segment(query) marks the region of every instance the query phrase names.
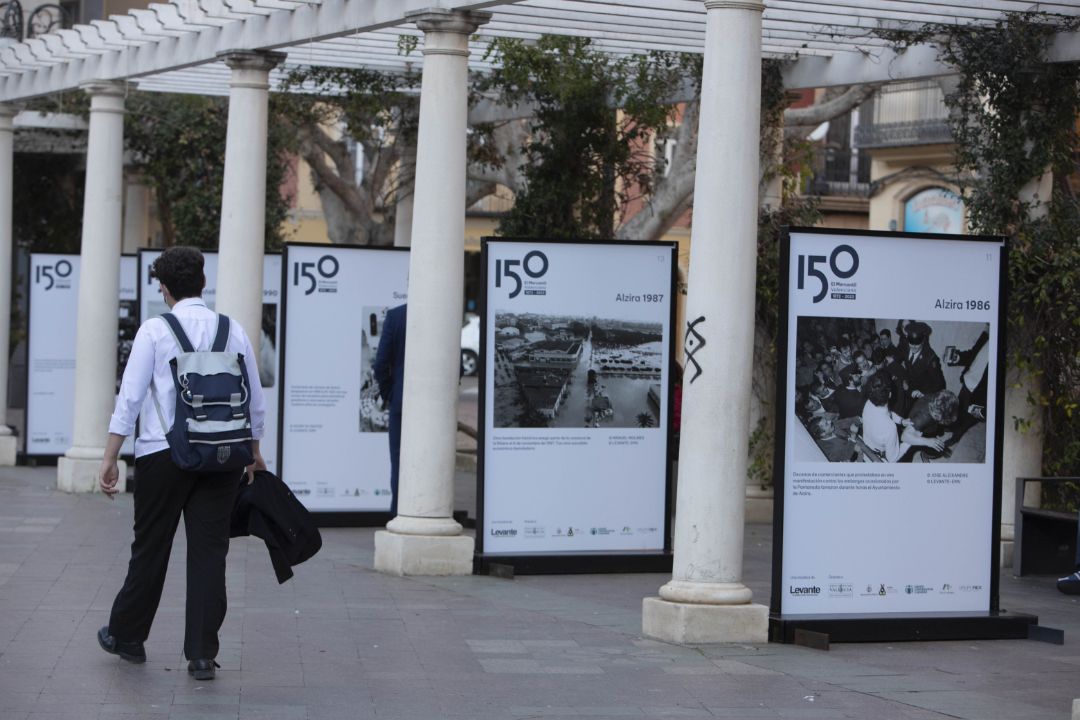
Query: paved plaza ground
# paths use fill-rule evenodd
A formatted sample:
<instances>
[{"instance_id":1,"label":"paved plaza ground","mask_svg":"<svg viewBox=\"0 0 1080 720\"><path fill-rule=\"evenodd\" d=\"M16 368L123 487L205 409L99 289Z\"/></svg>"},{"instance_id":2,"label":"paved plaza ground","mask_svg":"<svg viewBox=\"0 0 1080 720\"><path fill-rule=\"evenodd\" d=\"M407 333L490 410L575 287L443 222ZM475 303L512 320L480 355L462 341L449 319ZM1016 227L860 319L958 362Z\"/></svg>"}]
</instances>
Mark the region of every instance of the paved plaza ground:
<instances>
[{"instance_id":1,"label":"paved plaza ground","mask_svg":"<svg viewBox=\"0 0 1080 720\"><path fill-rule=\"evenodd\" d=\"M181 719L320 719L657 718L680 717L763 718L1069 718L1072 699L1080 696L1080 601L1057 594L1050 579L1002 579L1003 607L1037 613L1043 624L1066 630L1066 645L1013 641L833 645L829 652L779 645L719 645L680 647L641 637L641 601L668 579L662 575L398 578L372 572L373 529L326 529L322 553L298 568L295 579L277 586L266 550L258 539L244 538L233 542L228 565L229 613L222 631L221 669L215 681L201 684L188 677L182 654L184 547L181 525L160 610L147 645L148 663L133 666L100 651L95 638L125 573L131 537L132 495L111 502L101 495L67 495L56 491L54 468L0 469L0 720ZM768 598L771 527L751 524L746 535L746 577L758 600Z\"/></svg>"}]
</instances>

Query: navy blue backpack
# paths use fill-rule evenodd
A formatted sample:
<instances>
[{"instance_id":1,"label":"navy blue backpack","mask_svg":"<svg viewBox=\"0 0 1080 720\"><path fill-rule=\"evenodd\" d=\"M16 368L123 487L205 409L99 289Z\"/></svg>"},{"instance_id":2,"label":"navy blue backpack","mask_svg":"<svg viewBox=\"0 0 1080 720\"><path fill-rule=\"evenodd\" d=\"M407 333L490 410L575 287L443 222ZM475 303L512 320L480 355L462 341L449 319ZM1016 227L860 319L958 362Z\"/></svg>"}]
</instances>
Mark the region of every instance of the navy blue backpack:
<instances>
[{"instance_id":1,"label":"navy blue backpack","mask_svg":"<svg viewBox=\"0 0 1080 720\"><path fill-rule=\"evenodd\" d=\"M200 472L221 472L239 470L253 463L250 405L250 385L243 354L226 352L230 331L230 322L227 316L219 314L215 339L210 351L196 351L176 317L168 312L161 316L168 324L181 350L180 354L170 362L176 393L174 424L165 432L174 463L181 469ZM162 428L166 427L162 411L155 394L153 399Z\"/></svg>"}]
</instances>

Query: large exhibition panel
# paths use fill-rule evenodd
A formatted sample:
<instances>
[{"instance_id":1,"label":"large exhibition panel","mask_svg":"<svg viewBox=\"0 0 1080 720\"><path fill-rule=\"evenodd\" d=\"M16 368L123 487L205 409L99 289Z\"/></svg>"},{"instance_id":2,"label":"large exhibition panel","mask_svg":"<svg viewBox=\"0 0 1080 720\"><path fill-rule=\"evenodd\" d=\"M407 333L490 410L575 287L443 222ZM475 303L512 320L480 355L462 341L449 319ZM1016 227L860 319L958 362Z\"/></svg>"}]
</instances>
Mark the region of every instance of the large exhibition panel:
<instances>
[{"instance_id":1,"label":"large exhibition panel","mask_svg":"<svg viewBox=\"0 0 1080 720\"><path fill-rule=\"evenodd\" d=\"M843 619L863 622L861 638L886 637L891 620L896 637L956 634L955 618L987 618L997 611L997 565L1000 498L1005 244L1004 239L792 229L783 251L781 326L779 348L776 501L772 610L774 619L793 627L803 621L832 622L829 632L843 636Z\"/></svg>"},{"instance_id":2,"label":"large exhibition panel","mask_svg":"<svg viewBox=\"0 0 1080 720\"><path fill-rule=\"evenodd\" d=\"M288 244L284 256L284 312L282 326L280 476L309 509L324 514L323 523L340 513L342 522L363 523L368 513L372 522L385 522L390 506L389 408L380 398L372 369L387 309L406 303L409 254L392 248L377 248Z\"/></svg>"},{"instance_id":3,"label":"large exhibition panel","mask_svg":"<svg viewBox=\"0 0 1080 720\"><path fill-rule=\"evenodd\" d=\"M260 379L266 403L265 434L261 442L261 452L271 472L277 472L278 378L278 330L280 318L281 276L281 254L265 254L263 266L263 305L261 338L251 338L252 344L258 346L258 363ZM169 310L161 294L158 281L149 277L149 271L153 262L161 254L161 250L141 250L138 257L138 305L141 318L146 319L158 316ZM218 257L216 252L204 252L204 271L206 282L203 297L208 307L214 309L216 300Z\"/></svg>"},{"instance_id":4,"label":"large exhibition panel","mask_svg":"<svg viewBox=\"0 0 1080 720\"><path fill-rule=\"evenodd\" d=\"M512 564L517 572L656 569L670 566L668 522L669 455L672 400L670 369L673 344L675 247L668 243L556 242L486 239L483 246L486 300L482 315L481 427L477 548L479 569L492 562Z\"/></svg>"},{"instance_id":5,"label":"large exhibition panel","mask_svg":"<svg viewBox=\"0 0 1080 720\"><path fill-rule=\"evenodd\" d=\"M30 257L27 380L26 455L32 457L58 457L71 448L74 425L74 407L76 336L80 258L77 254L32 253ZM121 257L119 297L119 322L117 342L117 390L138 325L136 302L136 257ZM121 449L121 455L133 455L134 441L130 436Z\"/></svg>"}]
</instances>

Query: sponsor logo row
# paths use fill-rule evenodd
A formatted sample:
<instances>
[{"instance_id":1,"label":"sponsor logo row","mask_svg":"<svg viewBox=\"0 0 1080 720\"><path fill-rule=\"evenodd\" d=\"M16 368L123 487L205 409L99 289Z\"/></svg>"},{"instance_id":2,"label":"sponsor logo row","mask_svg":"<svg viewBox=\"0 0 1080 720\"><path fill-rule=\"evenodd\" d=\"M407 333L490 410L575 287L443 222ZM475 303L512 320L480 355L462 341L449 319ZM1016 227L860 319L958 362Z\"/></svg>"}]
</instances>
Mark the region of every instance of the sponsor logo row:
<instances>
[{"instance_id":1,"label":"sponsor logo row","mask_svg":"<svg viewBox=\"0 0 1080 720\"><path fill-rule=\"evenodd\" d=\"M361 497L369 495L373 495L377 497L391 495L391 490L387 488L377 489L370 491L366 489L356 488L350 488L340 489L336 487L326 486L319 486L314 488L306 487L290 488L295 496L308 496L315 495L321 497Z\"/></svg>"},{"instance_id":2,"label":"sponsor logo row","mask_svg":"<svg viewBox=\"0 0 1080 720\"><path fill-rule=\"evenodd\" d=\"M976 593L985 591L985 586L980 584L967 584L955 585L947 582L940 585L906 584L899 587L886 583L871 583L857 586L848 582L831 582L824 584L789 583L789 595L795 597L816 597L825 596L833 598L853 598L858 590L859 597L885 597L899 595L927 595L931 594L946 595L961 593Z\"/></svg>"},{"instance_id":3,"label":"sponsor logo row","mask_svg":"<svg viewBox=\"0 0 1080 720\"><path fill-rule=\"evenodd\" d=\"M550 533L547 527L533 524L527 524L520 530L515 526L499 527L509 524L504 521L495 521L489 531L490 537L537 539L550 537L569 538L588 536L617 536L654 535L661 530L657 527L641 527L635 528L628 526L617 528L598 526L587 528L575 527L571 525L563 526L558 526Z\"/></svg>"}]
</instances>

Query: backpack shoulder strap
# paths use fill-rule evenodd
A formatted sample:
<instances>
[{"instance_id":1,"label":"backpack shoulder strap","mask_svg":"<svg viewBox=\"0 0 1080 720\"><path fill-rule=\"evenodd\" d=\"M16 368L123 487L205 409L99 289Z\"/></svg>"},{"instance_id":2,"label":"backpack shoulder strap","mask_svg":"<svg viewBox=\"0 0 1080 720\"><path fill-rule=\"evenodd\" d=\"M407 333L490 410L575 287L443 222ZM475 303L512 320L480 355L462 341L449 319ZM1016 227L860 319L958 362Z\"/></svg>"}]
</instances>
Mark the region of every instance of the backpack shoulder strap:
<instances>
[{"instance_id":1,"label":"backpack shoulder strap","mask_svg":"<svg viewBox=\"0 0 1080 720\"><path fill-rule=\"evenodd\" d=\"M218 314L217 332L211 348L211 352L225 352L230 333L230 320L226 315Z\"/></svg>"},{"instance_id":2,"label":"backpack shoulder strap","mask_svg":"<svg viewBox=\"0 0 1080 720\"><path fill-rule=\"evenodd\" d=\"M182 351L187 353L194 352L195 350L183 329L178 319L171 313L165 313L160 316L168 325L178 345Z\"/></svg>"}]
</instances>

